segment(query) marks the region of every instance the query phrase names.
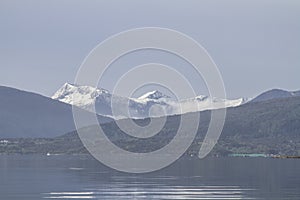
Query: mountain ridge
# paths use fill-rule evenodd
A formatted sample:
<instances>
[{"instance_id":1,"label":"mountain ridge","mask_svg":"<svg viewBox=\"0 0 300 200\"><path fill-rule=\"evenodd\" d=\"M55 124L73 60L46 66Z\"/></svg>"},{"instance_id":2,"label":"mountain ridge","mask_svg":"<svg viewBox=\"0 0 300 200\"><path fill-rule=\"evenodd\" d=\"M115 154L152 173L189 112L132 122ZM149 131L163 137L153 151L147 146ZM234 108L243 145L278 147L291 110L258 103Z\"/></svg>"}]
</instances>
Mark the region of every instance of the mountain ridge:
<instances>
[{"instance_id":1,"label":"mountain ridge","mask_svg":"<svg viewBox=\"0 0 300 200\"><path fill-rule=\"evenodd\" d=\"M101 115L112 117L116 119L125 118L138 118L157 117L167 115L183 114L189 112L206 110L217 109L225 107L234 107L246 103L246 100L242 98L232 100L213 98L206 96L197 96L193 98L177 101L157 90L146 93L137 98L128 97L124 97L109 93L108 90L96 88L89 86L80 86L66 83L51 97L56 100L80 107L89 111L94 111ZM118 104L118 107L111 108L112 103ZM113 113L113 108L117 112ZM127 108L127 107L129 107L129 113ZM114 115L117 113L117 116Z\"/></svg>"},{"instance_id":2,"label":"mountain ridge","mask_svg":"<svg viewBox=\"0 0 300 200\"><path fill-rule=\"evenodd\" d=\"M73 118L72 109L70 105L38 94L17 89L5 86L0 86L0 137L55 137L76 129ZM104 122L112 119L100 116L99 115L99 120ZM87 111L83 112L87 114Z\"/></svg>"},{"instance_id":3,"label":"mountain ridge","mask_svg":"<svg viewBox=\"0 0 300 200\"><path fill-rule=\"evenodd\" d=\"M296 96L300 96L300 90L298 91L289 91L281 89L275 89L268 90L258 95L258 96L251 100L251 102L256 102L265 101L273 99L285 98L290 97Z\"/></svg>"},{"instance_id":4,"label":"mountain ridge","mask_svg":"<svg viewBox=\"0 0 300 200\"><path fill-rule=\"evenodd\" d=\"M72 105L49 98L33 92L29 92L5 86L0 86L0 138L7 137L53 137L61 135L67 132L75 130L72 112ZM157 108L161 113L161 106L167 109L169 104L173 103L172 100L163 98L159 99L141 100L137 102L132 100L130 105L134 107L138 105L146 109L140 110L140 117L147 116L150 108L155 111ZM181 102L185 109L186 113L192 112L196 112L194 105L195 105L195 101L199 101L203 106L202 111L208 109L211 101L217 101L214 105L218 106L218 103L223 104L222 100L218 99L211 99L206 96L197 96L197 97L185 100ZM235 103L241 105L228 109L238 108L240 107L245 108L249 106L253 109L255 109L255 104L263 102L265 107L268 108L268 103L278 100L276 96L273 99L264 101L253 101L241 103L245 99L237 99ZM108 112L111 112L110 107L110 99L111 95L107 90L101 89L100 91L89 88L92 90L87 93L88 95L93 94L96 96L100 93L101 98L96 99L101 102L106 99ZM299 90L291 93L293 96L285 98L279 96L279 99L284 99L280 102L290 101L290 98L295 98L300 96ZM111 122L113 119L103 116L97 116L102 123ZM173 114L177 115L181 112L174 112L174 110L166 110L169 115ZM129 99L121 97L119 99L121 103ZM83 111L89 115L94 113L87 111ZM121 108L127 106L120 104ZM249 108L244 111L249 113ZM76 88L78 86L72 85L71 86ZM166 113L162 112L162 116ZM286 114L281 117L284 118Z\"/></svg>"}]
</instances>

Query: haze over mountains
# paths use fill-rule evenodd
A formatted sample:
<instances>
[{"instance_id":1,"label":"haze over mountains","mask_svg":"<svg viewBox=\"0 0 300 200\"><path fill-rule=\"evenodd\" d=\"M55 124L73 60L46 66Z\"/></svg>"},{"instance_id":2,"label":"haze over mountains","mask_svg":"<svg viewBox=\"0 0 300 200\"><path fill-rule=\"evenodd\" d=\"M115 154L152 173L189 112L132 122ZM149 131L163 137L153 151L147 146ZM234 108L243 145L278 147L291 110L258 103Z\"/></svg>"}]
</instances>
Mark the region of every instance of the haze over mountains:
<instances>
[{"instance_id":1,"label":"haze over mountains","mask_svg":"<svg viewBox=\"0 0 300 200\"><path fill-rule=\"evenodd\" d=\"M296 102L292 104L298 106L297 102L299 101L300 92L289 92L282 90L274 90L268 91L248 102L243 98L235 100L223 100L202 96L184 100L177 102L158 91L153 91L145 94L138 98L114 97L106 90L93 88L88 86L76 86L69 84L65 84L52 98L46 97L33 93L2 86L0 88L0 138L8 138L21 137L25 138L30 137L34 138L39 137L52 137L59 136L72 131L76 129L74 125L72 113L72 104L86 110L85 114L90 115L90 111L92 106L96 105L96 112L102 114L97 117L101 123L111 122L113 119L104 116L111 116L112 112L110 104L112 98L116 98L118 103L118 107L126 108L127 113L127 101L129 101L131 115L137 118L145 118L149 116L158 116L162 114L172 115L200 111L215 109L219 108L220 106L233 107L238 110L243 110L243 112L237 112L242 116L236 116L236 123L239 124L239 120L248 112L253 109L261 109L256 112L264 114L269 111L263 108L269 106L268 102L272 100L274 106L267 109L281 109L281 105L273 102L273 101L284 102ZM300 114L296 114L286 120L292 120L296 123ZM178 109L179 102L184 109L182 113ZM120 118L128 116L122 112ZM294 108L290 107L286 112L290 112ZM256 103L266 101L264 105ZM162 107L165 111L165 113L160 112ZM249 126L244 124L241 128ZM300 109L295 107L295 112ZM159 108L157 112L154 108ZM280 110L284 113L286 110ZM292 101L287 99L295 99Z\"/></svg>"}]
</instances>

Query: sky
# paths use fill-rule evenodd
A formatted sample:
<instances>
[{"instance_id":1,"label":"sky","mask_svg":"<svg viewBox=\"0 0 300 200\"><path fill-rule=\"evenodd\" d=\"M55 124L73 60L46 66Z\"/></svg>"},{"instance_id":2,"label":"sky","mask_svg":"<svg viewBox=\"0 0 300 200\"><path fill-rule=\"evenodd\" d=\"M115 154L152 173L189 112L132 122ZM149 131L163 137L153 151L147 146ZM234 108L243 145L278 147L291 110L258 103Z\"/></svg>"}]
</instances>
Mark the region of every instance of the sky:
<instances>
[{"instance_id":1,"label":"sky","mask_svg":"<svg viewBox=\"0 0 300 200\"><path fill-rule=\"evenodd\" d=\"M243 0L191 0L187 1L171 0L154 0L150 1L136 0L111 0L107 1L63 0L40 1L36 0L0 0L0 85L7 86L39 93L46 96L50 96L66 82L74 82L76 73L84 59L95 46L110 36L129 29L144 27L162 27L176 30L188 35L197 41L206 49L218 67L223 78L228 98L245 97L253 97L266 90L273 88L280 88L288 90L300 90L300 0ZM111 69L111 77L129 69L121 66L140 64L153 61L178 65L178 59L159 52L150 52L144 51L128 57ZM110 90L113 84L109 79L99 86ZM182 70L191 76L192 81L197 82L197 78L193 76L193 72L188 70ZM205 92L200 79L198 93ZM182 62L181 69L186 69Z\"/></svg>"}]
</instances>

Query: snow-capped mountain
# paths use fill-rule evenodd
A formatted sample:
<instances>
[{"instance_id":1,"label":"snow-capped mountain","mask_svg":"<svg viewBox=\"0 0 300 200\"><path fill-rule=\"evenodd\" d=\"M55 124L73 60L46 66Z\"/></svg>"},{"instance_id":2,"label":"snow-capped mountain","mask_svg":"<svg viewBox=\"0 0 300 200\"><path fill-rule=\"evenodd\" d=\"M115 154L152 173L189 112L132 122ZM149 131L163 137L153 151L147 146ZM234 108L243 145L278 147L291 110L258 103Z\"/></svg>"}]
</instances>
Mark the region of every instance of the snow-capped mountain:
<instances>
[{"instance_id":1,"label":"snow-capped mountain","mask_svg":"<svg viewBox=\"0 0 300 200\"><path fill-rule=\"evenodd\" d=\"M53 99L85 109L89 111L94 111L101 115L113 117L117 119L122 118L137 118L154 117L166 115L182 114L184 113L222 108L224 107L235 107L244 104L247 100L243 98L232 100L221 99L204 96L198 96L194 98L177 101L157 90L145 93L145 94L137 98L129 98L110 94L108 90L86 86L82 86L66 83L51 97Z\"/></svg>"},{"instance_id":2,"label":"snow-capped mountain","mask_svg":"<svg viewBox=\"0 0 300 200\"><path fill-rule=\"evenodd\" d=\"M58 100L60 101L68 104L77 106L86 110L92 111L96 101L101 101L102 107L108 106L108 102L109 103L111 98L111 94L106 90L97 88L95 88L88 86L77 86L73 84L65 83L52 97L52 99Z\"/></svg>"}]
</instances>

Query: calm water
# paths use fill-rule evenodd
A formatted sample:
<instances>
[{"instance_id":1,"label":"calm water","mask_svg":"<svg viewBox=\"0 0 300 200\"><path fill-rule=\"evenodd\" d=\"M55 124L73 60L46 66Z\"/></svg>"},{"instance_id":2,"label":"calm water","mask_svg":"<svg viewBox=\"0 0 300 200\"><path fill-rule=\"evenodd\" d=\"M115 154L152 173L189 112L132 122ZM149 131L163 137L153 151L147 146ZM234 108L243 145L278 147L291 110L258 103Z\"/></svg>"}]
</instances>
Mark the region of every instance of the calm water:
<instances>
[{"instance_id":1,"label":"calm water","mask_svg":"<svg viewBox=\"0 0 300 200\"><path fill-rule=\"evenodd\" d=\"M90 157L83 156L0 156L0 199L5 200L26 199L30 200L39 199L270 199L275 200L277 199L300 200L300 160L289 160L258 158L211 158L203 160L181 160L169 167L161 171L153 173L141 175L135 175L116 172L105 167Z\"/></svg>"}]
</instances>

